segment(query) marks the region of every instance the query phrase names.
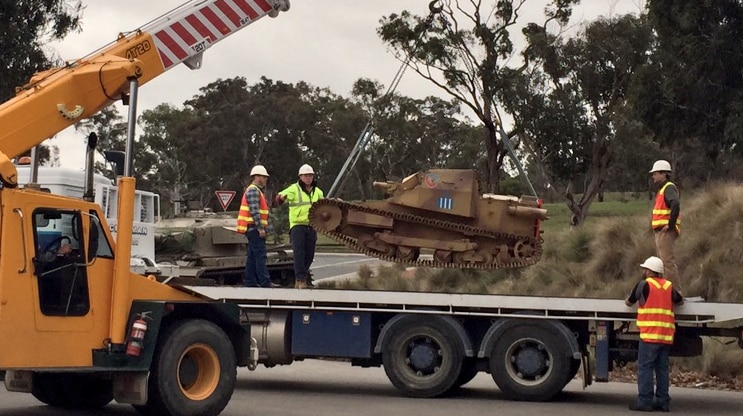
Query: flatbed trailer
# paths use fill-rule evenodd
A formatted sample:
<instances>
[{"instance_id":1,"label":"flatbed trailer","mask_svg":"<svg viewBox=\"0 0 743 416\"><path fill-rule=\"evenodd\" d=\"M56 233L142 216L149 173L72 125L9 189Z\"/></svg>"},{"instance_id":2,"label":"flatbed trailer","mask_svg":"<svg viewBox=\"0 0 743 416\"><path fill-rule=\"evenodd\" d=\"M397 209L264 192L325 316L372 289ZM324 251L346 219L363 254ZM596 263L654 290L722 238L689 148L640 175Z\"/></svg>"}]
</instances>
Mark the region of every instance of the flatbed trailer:
<instances>
[{"instance_id":1,"label":"flatbed trailer","mask_svg":"<svg viewBox=\"0 0 743 416\"><path fill-rule=\"evenodd\" d=\"M581 369L585 387L593 381L607 381L614 365L636 360L639 334L635 326L636 308L626 306L623 300L586 298L315 289L311 290L184 286L180 289L205 299L239 306L243 322L250 325L250 370L263 363L267 367L290 364L294 361L315 358L348 359L352 365L366 367L383 366L390 381L405 394L415 397L436 397L465 384L481 371L489 372L500 389L513 400L543 401L553 399ZM703 353L702 336L732 338L742 347L743 304L688 302L676 308L677 331L672 356L697 356Z\"/></svg>"}]
</instances>

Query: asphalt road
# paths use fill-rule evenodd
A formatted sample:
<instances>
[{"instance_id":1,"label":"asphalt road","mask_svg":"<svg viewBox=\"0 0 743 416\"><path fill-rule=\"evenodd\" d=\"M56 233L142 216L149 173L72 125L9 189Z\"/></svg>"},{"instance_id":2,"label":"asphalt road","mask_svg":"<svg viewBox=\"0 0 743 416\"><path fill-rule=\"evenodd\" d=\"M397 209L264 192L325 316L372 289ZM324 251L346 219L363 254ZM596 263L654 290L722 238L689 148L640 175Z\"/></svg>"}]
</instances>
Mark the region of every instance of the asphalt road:
<instances>
[{"instance_id":1,"label":"asphalt road","mask_svg":"<svg viewBox=\"0 0 743 416\"><path fill-rule=\"evenodd\" d=\"M316 253L314 261L311 268L315 281L332 278L335 279L354 277L363 264L375 269L381 264L388 264L381 260L361 254L349 253Z\"/></svg>"},{"instance_id":2,"label":"asphalt road","mask_svg":"<svg viewBox=\"0 0 743 416\"><path fill-rule=\"evenodd\" d=\"M390 384L381 368L356 368L345 362L309 360L271 369L260 367L255 371L239 370L237 387L223 416L389 416L404 415L447 416L515 415L524 416L607 416L628 414L627 405L636 398L635 384L613 383L594 384L583 391L579 381L572 381L557 401L545 403L513 402L505 399L488 374L482 374L451 396L437 399L414 399L403 396ZM671 387L672 413L683 415L740 415L743 404L743 393ZM7 416L125 416L138 414L128 405L113 403L96 412L77 412L54 409L40 404L29 394L7 392L0 388L0 415Z\"/></svg>"}]
</instances>

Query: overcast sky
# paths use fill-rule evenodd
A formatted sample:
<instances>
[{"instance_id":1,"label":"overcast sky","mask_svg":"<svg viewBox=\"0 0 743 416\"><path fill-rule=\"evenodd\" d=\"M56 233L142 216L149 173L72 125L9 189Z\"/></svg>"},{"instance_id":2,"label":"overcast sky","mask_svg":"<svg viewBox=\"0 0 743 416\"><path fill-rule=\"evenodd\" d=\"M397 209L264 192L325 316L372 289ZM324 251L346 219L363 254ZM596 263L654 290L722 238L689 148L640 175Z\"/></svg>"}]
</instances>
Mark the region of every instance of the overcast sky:
<instances>
[{"instance_id":1,"label":"overcast sky","mask_svg":"<svg viewBox=\"0 0 743 416\"><path fill-rule=\"evenodd\" d=\"M319 87L327 87L336 93L347 96L355 80L361 77L375 79L386 86L390 83L400 64L375 34L381 17L406 9L418 15L426 15L429 0L293 0L290 11L274 19L266 17L233 35L206 51L201 70L191 71L182 64L141 87L138 113L164 102L179 106L198 93L200 88L219 78L245 77L249 83L255 83L262 75L274 80L294 83L302 80ZM136 29L180 5L188 2L181 0L83 0L85 7L81 32L68 35L63 41L49 45L63 60L73 60L84 56L116 39L118 33ZM644 0L584 0L574 14L573 25L592 20L598 16L640 11ZM68 167L82 167L84 156L84 136L69 128L50 142L60 148L62 165ZM413 98L442 94L411 71L402 80L398 91ZM528 0L521 22L541 21L545 0ZM119 107L121 114L126 116L127 108Z\"/></svg>"}]
</instances>

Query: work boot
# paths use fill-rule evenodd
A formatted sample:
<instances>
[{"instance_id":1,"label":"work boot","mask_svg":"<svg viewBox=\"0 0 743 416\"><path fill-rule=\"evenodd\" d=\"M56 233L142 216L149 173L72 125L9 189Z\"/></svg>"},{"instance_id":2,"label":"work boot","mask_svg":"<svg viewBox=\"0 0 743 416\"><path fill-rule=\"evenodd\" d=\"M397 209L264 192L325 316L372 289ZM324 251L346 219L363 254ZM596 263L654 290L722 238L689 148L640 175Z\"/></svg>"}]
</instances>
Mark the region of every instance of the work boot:
<instances>
[{"instance_id":1,"label":"work boot","mask_svg":"<svg viewBox=\"0 0 743 416\"><path fill-rule=\"evenodd\" d=\"M307 282L304 280L297 280L296 279L294 288L301 289L307 289Z\"/></svg>"},{"instance_id":2,"label":"work boot","mask_svg":"<svg viewBox=\"0 0 743 416\"><path fill-rule=\"evenodd\" d=\"M313 277L311 272L309 272L307 276L306 283L308 288L314 288L315 286L314 282L313 281Z\"/></svg>"},{"instance_id":3,"label":"work boot","mask_svg":"<svg viewBox=\"0 0 743 416\"><path fill-rule=\"evenodd\" d=\"M657 403L653 403L652 407L654 411L665 412L669 412L670 410L668 405L661 405Z\"/></svg>"},{"instance_id":4,"label":"work boot","mask_svg":"<svg viewBox=\"0 0 743 416\"><path fill-rule=\"evenodd\" d=\"M633 411L648 412L652 412L653 410L652 406L642 406L636 403L633 403L628 406L629 410Z\"/></svg>"}]
</instances>

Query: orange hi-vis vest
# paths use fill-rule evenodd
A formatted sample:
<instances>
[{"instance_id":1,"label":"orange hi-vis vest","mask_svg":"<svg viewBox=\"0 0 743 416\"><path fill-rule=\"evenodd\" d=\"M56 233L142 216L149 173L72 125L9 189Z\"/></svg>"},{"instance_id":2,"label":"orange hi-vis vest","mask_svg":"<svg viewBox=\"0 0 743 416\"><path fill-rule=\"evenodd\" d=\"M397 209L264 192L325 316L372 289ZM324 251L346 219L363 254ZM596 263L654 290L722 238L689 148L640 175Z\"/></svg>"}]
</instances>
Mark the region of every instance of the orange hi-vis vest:
<instances>
[{"instance_id":1,"label":"orange hi-vis vest","mask_svg":"<svg viewBox=\"0 0 743 416\"><path fill-rule=\"evenodd\" d=\"M666 188L669 186L675 186L672 182L668 181L656 194L655 202L652 213L651 226L654 230L662 227L668 225L671 214L671 210L666 204L664 196ZM681 219L679 214L675 224L676 232L680 233L680 225Z\"/></svg>"},{"instance_id":2,"label":"orange hi-vis vest","mask_svg":"<svg viewBox=\"0 0 743 416\"><path fill-rule=\"evenodd\" d=\"M675 317L673 309L672 292L672 282L665 279L657 277L656 278L648 277L645 280L649 287L649 292L645 304L638 307L638 313L636 323L640 331L640 340L651 343L673 344L675 329Z\"/></svg>"},{"instance_id":3,"label":"orange hi-vis vest","mask_svg":"<svg viewBox=\"0 0 743 416\"><path fill-rule=\"evenodd\" d=\"M264 195L260 188L254 184L250 184L243 194L237 220L237 224L236 231L239 233L245 234L250 226L256 224L250 212L247 200L247 190L252 187L258 190L260 194L260 220L261 224L264 228L268 226L269 208Z\"/></svg>"}]
</instances>

